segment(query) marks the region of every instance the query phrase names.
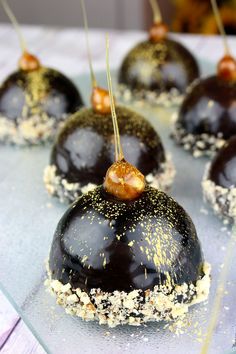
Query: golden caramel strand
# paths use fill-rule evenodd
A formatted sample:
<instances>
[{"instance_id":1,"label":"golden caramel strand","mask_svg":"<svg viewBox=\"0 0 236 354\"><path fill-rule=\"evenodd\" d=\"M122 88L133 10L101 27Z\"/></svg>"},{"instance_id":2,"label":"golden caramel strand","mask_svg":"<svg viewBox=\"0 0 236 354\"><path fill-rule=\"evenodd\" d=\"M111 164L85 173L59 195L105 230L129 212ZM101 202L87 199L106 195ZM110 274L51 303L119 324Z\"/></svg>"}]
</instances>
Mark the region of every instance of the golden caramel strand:
<instances>
[{"instance_id":1,"label":"golden caramel strand","mask_svg":"<svg viewBox=\"0 0 236 354\"><path fill-rule=\"evenodd\" d=\"M115 106L112 87L112 83L110 71L109 58L109 39L106 35L106 65L108 88L109 89L110 105L113 127L114 131L115 145L115 158L116 162L113 163L107 171L103 185L105 189L108 193L121 200L132 200L137 198L141 195L145 188L145 177L136 167L129 163L125 161L121 145L120 138L119 129L115 110Z\"/></svg>"},{"instance_id":2,"label":"golden caramel strand","mask_svg":"<svg viewBox=\"0 0 236 354\"><path fill-rule=\"evenodd\" d=\"M20 46L23 53L26 52L26 43L21 31L19 24L15 16L6 0L1 0L1 3L4 10L6 14L10 20L13 26L14 27L19 39Z\"/></svg>"},{"instance_id":3,"label":"golden caramel strand","mask_svg":"<svg viewBox=\"0 0 236 354\"><path fill-rule=\"evenodd\" d=\"M216 0L211 0L211 3L213 11L218 28L220 33L222 37L225 50L225 54L230 54L230 51L229 46L227 41L227 37L225 31L222 21L217 4Z\"/></svg>"},{"instance_id":4,"label":"golden caramel strand","mask_svg":"<svg viewBox=\"0 0 236 354\"><path fill-rule=\"evenodd\" d=\"M118 128L117 118L115 110L115 106L113 94L112 83L110 71L109 58L109 39L107 34L106 39L106 61L107 77L108 87L110 99L111 111L113 125L114 129L115 145L115 157L116 161L118 161L124 158L124 157L120 141L119 126Z\"/></svg>"},{"instance_id":5,"label":"golden caramel strand","mask_svg":"<svg viewBox=\"0 0 236 354\"><path fill-rule=\"evenodd\" d=\"M159 5L157 1L158 0L149 0L150 4L152 8L153 16L153 21L154 23L158 23L162 22L162 17Z\"/></svg>"},{"instance_id":6,"label":"golden caramel strand","mask_svg":"<svg viewBox=\"0 0 236 354\"><path fill-rule=\"evenodd\" d=\"M223 295L224 297L225 285L228 274L234 254L234 252L236 244L236 227L234 226L232 230L232 234L227 246L225 255L223 268L220 275L217 288L216 294L211 312L211 317L208 326L205 339L203 345L201 349L201 354L207 354L209 350L211 342L218 319L220 311Z\"/></svg>"},{"instance_id":7,"label":"golden caramel strand","mask_svg":"<svg viewBox=\"0 0 236 354\"><path fill-rule=\"evenodd\" d=\"M88 29L88 25L87 14L85 5L84 0L80 0L81 2L82 13L84 25L86 39L86 43L88 56L90 70L90 74L91 78L92 87L96 87L97 85L97 84L93 68L92 63L91 53L89 41Z\"/></svg>"}]
</instances>

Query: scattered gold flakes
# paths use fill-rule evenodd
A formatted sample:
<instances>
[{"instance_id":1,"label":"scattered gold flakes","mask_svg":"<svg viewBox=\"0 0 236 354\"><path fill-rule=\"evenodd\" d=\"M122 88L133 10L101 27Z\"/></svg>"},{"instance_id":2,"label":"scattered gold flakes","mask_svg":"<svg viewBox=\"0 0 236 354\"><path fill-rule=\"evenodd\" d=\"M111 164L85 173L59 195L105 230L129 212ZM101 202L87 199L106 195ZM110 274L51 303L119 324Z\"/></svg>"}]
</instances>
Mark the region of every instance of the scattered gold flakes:
<instances>
[{"instance_id":1,"label":"scattered gold flakes","mask_svg":"<svg viewBox=\"0 0 236 354\"><path fill-rule=\"evenodd\" d=\"M37 114L43 114L41 102L45 99L51 87L50 86L49 81L47 77L48 74L51 69L46 68L41 66L38 70L27 72L26 79L26 84L27 90L25 90L25 104L23 107L22 116L25 117L29 115L29 111L31 115ZM21 86L20 80L18 85Z\"/></svg>"},{"instance_id":2,"label":"scattered gold flakes","mask_svg":"<svg viewBox=\"0 0 236 354\"><path fill-rule=\"evenodd\" d=\"M146 266L144 270L145 279L147 279L147 271Z\"/></svg>"},{"instance_id":3,"label":"scattered gold flakes","mask_svg":"<svg viewBox=\"0 0 236 354\"><path fill-rule=\"evenodd\" d=\"M9 99L9 108L16 106L17 110L22 109L15 121L3 115L0 116L0 141L6 143L10 143L18 145L35 145L44 143L53 140L57 131L61 126L63 122L68 116L67 112L62 113L61 118L50 115L45 112L48 101L48 95L55 91L55 87L52 87L53 82L52 78L60 77L61 74L55 70L43 67L40 67L39 69L27 72L17 71L4 82L2 86L2 90L9 89L10 84L22 91L23 98L21 95L17 95ZM54 93L49 99L51 104L61 99L60 95L56 98Z\"/></svg>"},{"instance_id":4,"label":"scattered gold flakes","mask_svg":"<svg viewBox=\"0 0 236 354\"><path fill-rule=\"evenodd\" d=\"M88 256L84 255L81 260L82 263L86 263L85 262L88 258Z\"/></svg>"}]
</instances>

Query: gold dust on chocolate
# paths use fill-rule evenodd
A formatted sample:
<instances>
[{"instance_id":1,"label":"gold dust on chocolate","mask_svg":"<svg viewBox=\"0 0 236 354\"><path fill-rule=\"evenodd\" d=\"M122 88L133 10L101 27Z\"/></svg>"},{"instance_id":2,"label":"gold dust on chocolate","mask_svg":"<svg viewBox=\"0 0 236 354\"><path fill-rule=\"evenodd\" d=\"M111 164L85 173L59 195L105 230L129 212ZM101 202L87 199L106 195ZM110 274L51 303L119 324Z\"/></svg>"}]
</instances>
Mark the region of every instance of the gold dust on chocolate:
<instances>
[{"instance_id":1,"label":"gold dust on chocolate","mask_svg":"<svg viewBox=\"0 0 236 354\"><path fill-rule=\"evenodd\" d=\"M0 114L5 117L15 121L19 119L26 119L34 115L45 115L53 117L59 120L63 118L64 115L75 112L79 107L83 105L81 97L73 83L66 77L56 70L43 67L39 67L38 69L30 71L19 70L10 75L3 83L0 89Z\"/></svg>"},{"instance_id":2,"label":"gold dust on chocolate","mask_svg":"<svg viewBox=\"0 0 236 354\"><path fill-rule=\"evenodd\" d=\"M68 120L59 134L52 149L51 159L50 164L56 166L57 174L66 179L68 183L77 182L82 186L87 185L89 182L98 185L102 184L107 170L112 164L114 160L114 135L111 114L101 114L97 113L92 109L83 109L76 113ZM140 170L145 175L158 172L165 161L165 153L160 138L153 128L143 117L127 108L117 106L116 111L120 130L121 142L126 159Z\"/></svg>"},{"instance_id":3,"label":"gold dust on chocolate","mask_svg":"<svg viewBox=\"0 0 236 354\"><path fill-rule=\"evenodd\" d=\"M196 61L190 52L184 47L181 44L170 39L165 39L155 43L151 41L147 41L140 43L130 51L124 60L119 71L119 83L128 86L131 90L168 91L175 87L179 92L183 93L191 82L199 76L199 69Z\"/></svg>"},{"instance_id":4,"label":"gold dust on chocolate","mask_svg":"<svg viewBox=\"0 0 236 354\"><path fill-rule=\"evenodd\" d=\"M143 290L152 289L157 285L163 285L170 290L177 284L195 284L202 276L203 259L195 228L189 216L174 200L163 193L151 187L147 187L138 199L126 202L118 200L105 192L104 187L98 187L93 191L81 197L69 208L60 221L56 230L50 253L49 266L53 278L58 280L64 284L70 283L73 288L79 288L87 292L94 288L109 292L118 290L127 292L137 289Z\"/></svg>"},{"instance_id":5,"label":"gold dust on chocolate","mask_svg":"<svg viewBox=\"0 0 236 354\"><path fill-rule=\"evenodd\" d=\"M223 139L227 139L236 133L236 82L234 81L225 80L217 76L211 76L196 83L186 97L181 107L178 119L177 124L183 128L187 133L195 135L206 134L216 136L221 133Z\"/></svg>"}]
</instances>

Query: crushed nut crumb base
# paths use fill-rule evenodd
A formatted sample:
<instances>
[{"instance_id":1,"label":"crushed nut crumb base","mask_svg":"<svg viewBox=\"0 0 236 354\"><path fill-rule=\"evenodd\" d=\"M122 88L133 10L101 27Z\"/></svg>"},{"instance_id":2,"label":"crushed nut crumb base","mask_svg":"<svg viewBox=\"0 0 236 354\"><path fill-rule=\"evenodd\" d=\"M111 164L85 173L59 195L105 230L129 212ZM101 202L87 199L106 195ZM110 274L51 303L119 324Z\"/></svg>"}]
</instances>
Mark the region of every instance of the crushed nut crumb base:
<instances>
[{"instance_id":1,"label":"crushed nut crumb base","mask_svg":"<svg viewBox=\"0 0 236 354\"><path fill-rule=\"evenodd\" d=\"M171 189L176 173L175 167L174 165L170 154L166 154L166 161L162 164L159 172L155 174L155 175L151 173L149 174L145 177L148 184L153 187L157 189L159 189L165 192L169 192Z\"/></svg>"},{"instance_id":2,"label":"crushed nut crumb base","mask_svg":"<svg viewBox=\"0 0 236 354\"><path fill-rule=\"evenodd\" d=\"M50 195L58 197L62 203L67 202L65 203L71 202L78 198L82 194L89 192L89 191L94 189L98 186L89 182L86 186L81 187L79 183L70 183L64 178L57 174L57 169L55 165L48 165L45 169L43 179L47 190ZM160 171L155 175L151 173L146 176L146 180L149 185L167 192L169 191L172 185L175 175L175 169L170 155L167 155L166 160L161 166Z\"/></svg>"},{"instance_id":3,"label":"crushed nut crumb base","mask_svg":"<svg viewBox=\"0 0 236 354\"><path fill-rule=\"evenodd\" d=\"M217 185L211 180L208 177L208 173L210 165L209 163L206 168L202 183L203 194L205 201L209 202L213 209L214 213L224 220L225 223L233 222L236 217L236 187L229 188L225 188L221 186Z\"/></svg>"},{"instance_id":4,"label":"crushed nut crumb base","mask_svg":"<svg viewBox=\"0 0 236 354\"><path fill-rule=\"evenodd\" d=\"M61 120L53 117L49 117L45 114L43 115L35 115L29 118L25 119L18 118L17 122L5 117L0 116L0 141L7 144L26 145L36 145L44 143L53 140L57 131L63 123L66 118L66 115L63 116Z\"/></svg>"},{"instance_id":5,"label":"crushed nut crumb base","mask_svg":"<svg viewBox=\"0 0 236 354\"><path fill-rule=\"evenodd\" d=\"M194 157L196 158L200 157L205 156L211 157L224 145L225 141L222 137L222 133L220 133L216 136L208 134L202 134L194 135L187 132L182 126L179 122L175 121L171 136L177 144L182 146L185 150L191 152Z\"/></svg>"},{"instance_id":6,"label":"crushed nut crumb base","mask_svg":"<svg viewBox=\"0 0 236 354\"><path fill-rule=\"evenodd\" d=\"M130 90L126 85L118 84L116 92L116 98L126 103L131 103L135 105L143 105L147 103L151 105L156 105L165 107L169 107L178 106L182 103L184 95L180 94L177 88L173 88L168 92L157 92L145 90Z\"/></svg>"},{"instance_id":7,"label":"crushed nut crumb base","mask_svg":"<svg viewBox=\"0 0 236 354\"><path fill-rule=\"evenodd\" d=\"M153 290L148 290L144 291L138 290L134 290L128 293L121 291L115 291L111 293L101 291L100 289L93 289L87 293L78 288L74 290L69 283L63 285L60 281L52 279L49 272L45 285L52 294L56 296L57 305L58 304L65 308L66 313L72 315L80 317L86 321L97 320L100 325L105 324L111 327L127 324L137 326L150 321L173 321L184 317L188 311L190 306L204 301L208 298L210 285L210 265L204 262L203 270L204 274L202 278L197 281L196 285L192 284L187 284L177 285L171 289L167 286L155 286ZM181 302L178 301L182 298Z\"/></svg>"}]
</instances>

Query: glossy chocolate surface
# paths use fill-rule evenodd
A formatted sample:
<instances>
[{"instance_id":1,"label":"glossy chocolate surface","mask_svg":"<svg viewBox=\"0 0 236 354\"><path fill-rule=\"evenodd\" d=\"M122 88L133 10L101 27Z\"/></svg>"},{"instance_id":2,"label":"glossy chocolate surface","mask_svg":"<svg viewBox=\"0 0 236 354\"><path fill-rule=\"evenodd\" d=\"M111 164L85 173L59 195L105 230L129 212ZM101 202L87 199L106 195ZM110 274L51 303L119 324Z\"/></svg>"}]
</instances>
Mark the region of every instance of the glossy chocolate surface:
<instances>
[{"instance_id":1,"label":"glossy chocolate surface","mask_svg":"<svg viewBox=\"0 0 236 354\"><path fill-rule=\"evenodd\" d=\"M136 200L124 202L115 199L100 186L93 191L82 196L69 208L60 221L56 230L51 248L49 264L53 279L57 279L64 284L69 282L74 288L78 287L86 291L96 288L110 292L117 290L130 291L134 289L152 289L156 285L168 285L172 287L177 284L194 283L202 276L203 259L195 228L190 218L180 205L164 193L148 186L141 196Z\"/></svg>"},{"instance_id":2,"label":"glossy chocolate surface","mask_svg":"<svg viewBox=\"0 0 236 354\"><path fill-rule=\"evenodd\" d=\"M198 82L187 95L181 107L178 120L181 126L190 134L201 134L205 133L216 136L218 133L222 133L223 138L227 139L236 133L236 81L226 81L216 76L212 76Z\"/></svg>"},{"instance_id":3,"label":"glossy chocolate surface","mask_svg":"<svg viewBox=\"0 0 236 354\"><path fill-rule=\"evenodd\" d=\"M210 165L209 176L208 178L212 180L215 184L225 188L236 187L236 136L234 136L229 139L217 154Z\"/></svg>"},{"instance_id":4,"label":"glossy chocolate surface","mask_svg":"<svg viewBox=\"0 0 236 354\"><path fill-rule=\"evenodd\" d=\"M181 93L185 92L188 85L199 76L199 69L196 61L189 51L179 43L169 39L164 40L156 43L149 41L147 41L140 43L130 51L123 61L119 73L119 83L126 85L132 90L168 91L173 88L177 88Z\"/></svg>"},{"instance_id":5,"label":"glossy chocolate surface","mask_svg":"<svg viewBox=\"0 0 236 354\"><path fill-rule=\"evenodd\" d=\"M3 83L0 89L0 115L8 118L14 121L18 118L26 118L36 114L44 114L60 119L66 114L75 112L83 103L79 93L74 84L66 77L64 75L53 69L41 67L40 69L29 72L19 70L8 77Z\"/></svg>"},{"instance_id":6,"label":"glossy chocolate surface","mask_svg":"<svg viewBox=\"0 0 236 354\"><path fill-rule=\"evenodd\" d=\"M92 109L83 109L76 113L69 119L63 127L58 136L52 150L51 159L50 164L57 166L57 174L63 177L69 182L79 182L81 186L86 185L90 182L98 185L102 184L107 170L114 161L114 133L111 115L95 113ZM151 125L140 115L124 107L117 106L116 110L119 126L122 146L126 160L135 166L145 175L150 173L159 171L161 163L165 161L165 156L163 147L159 137Z\"/></svg>"}]
</instances>

